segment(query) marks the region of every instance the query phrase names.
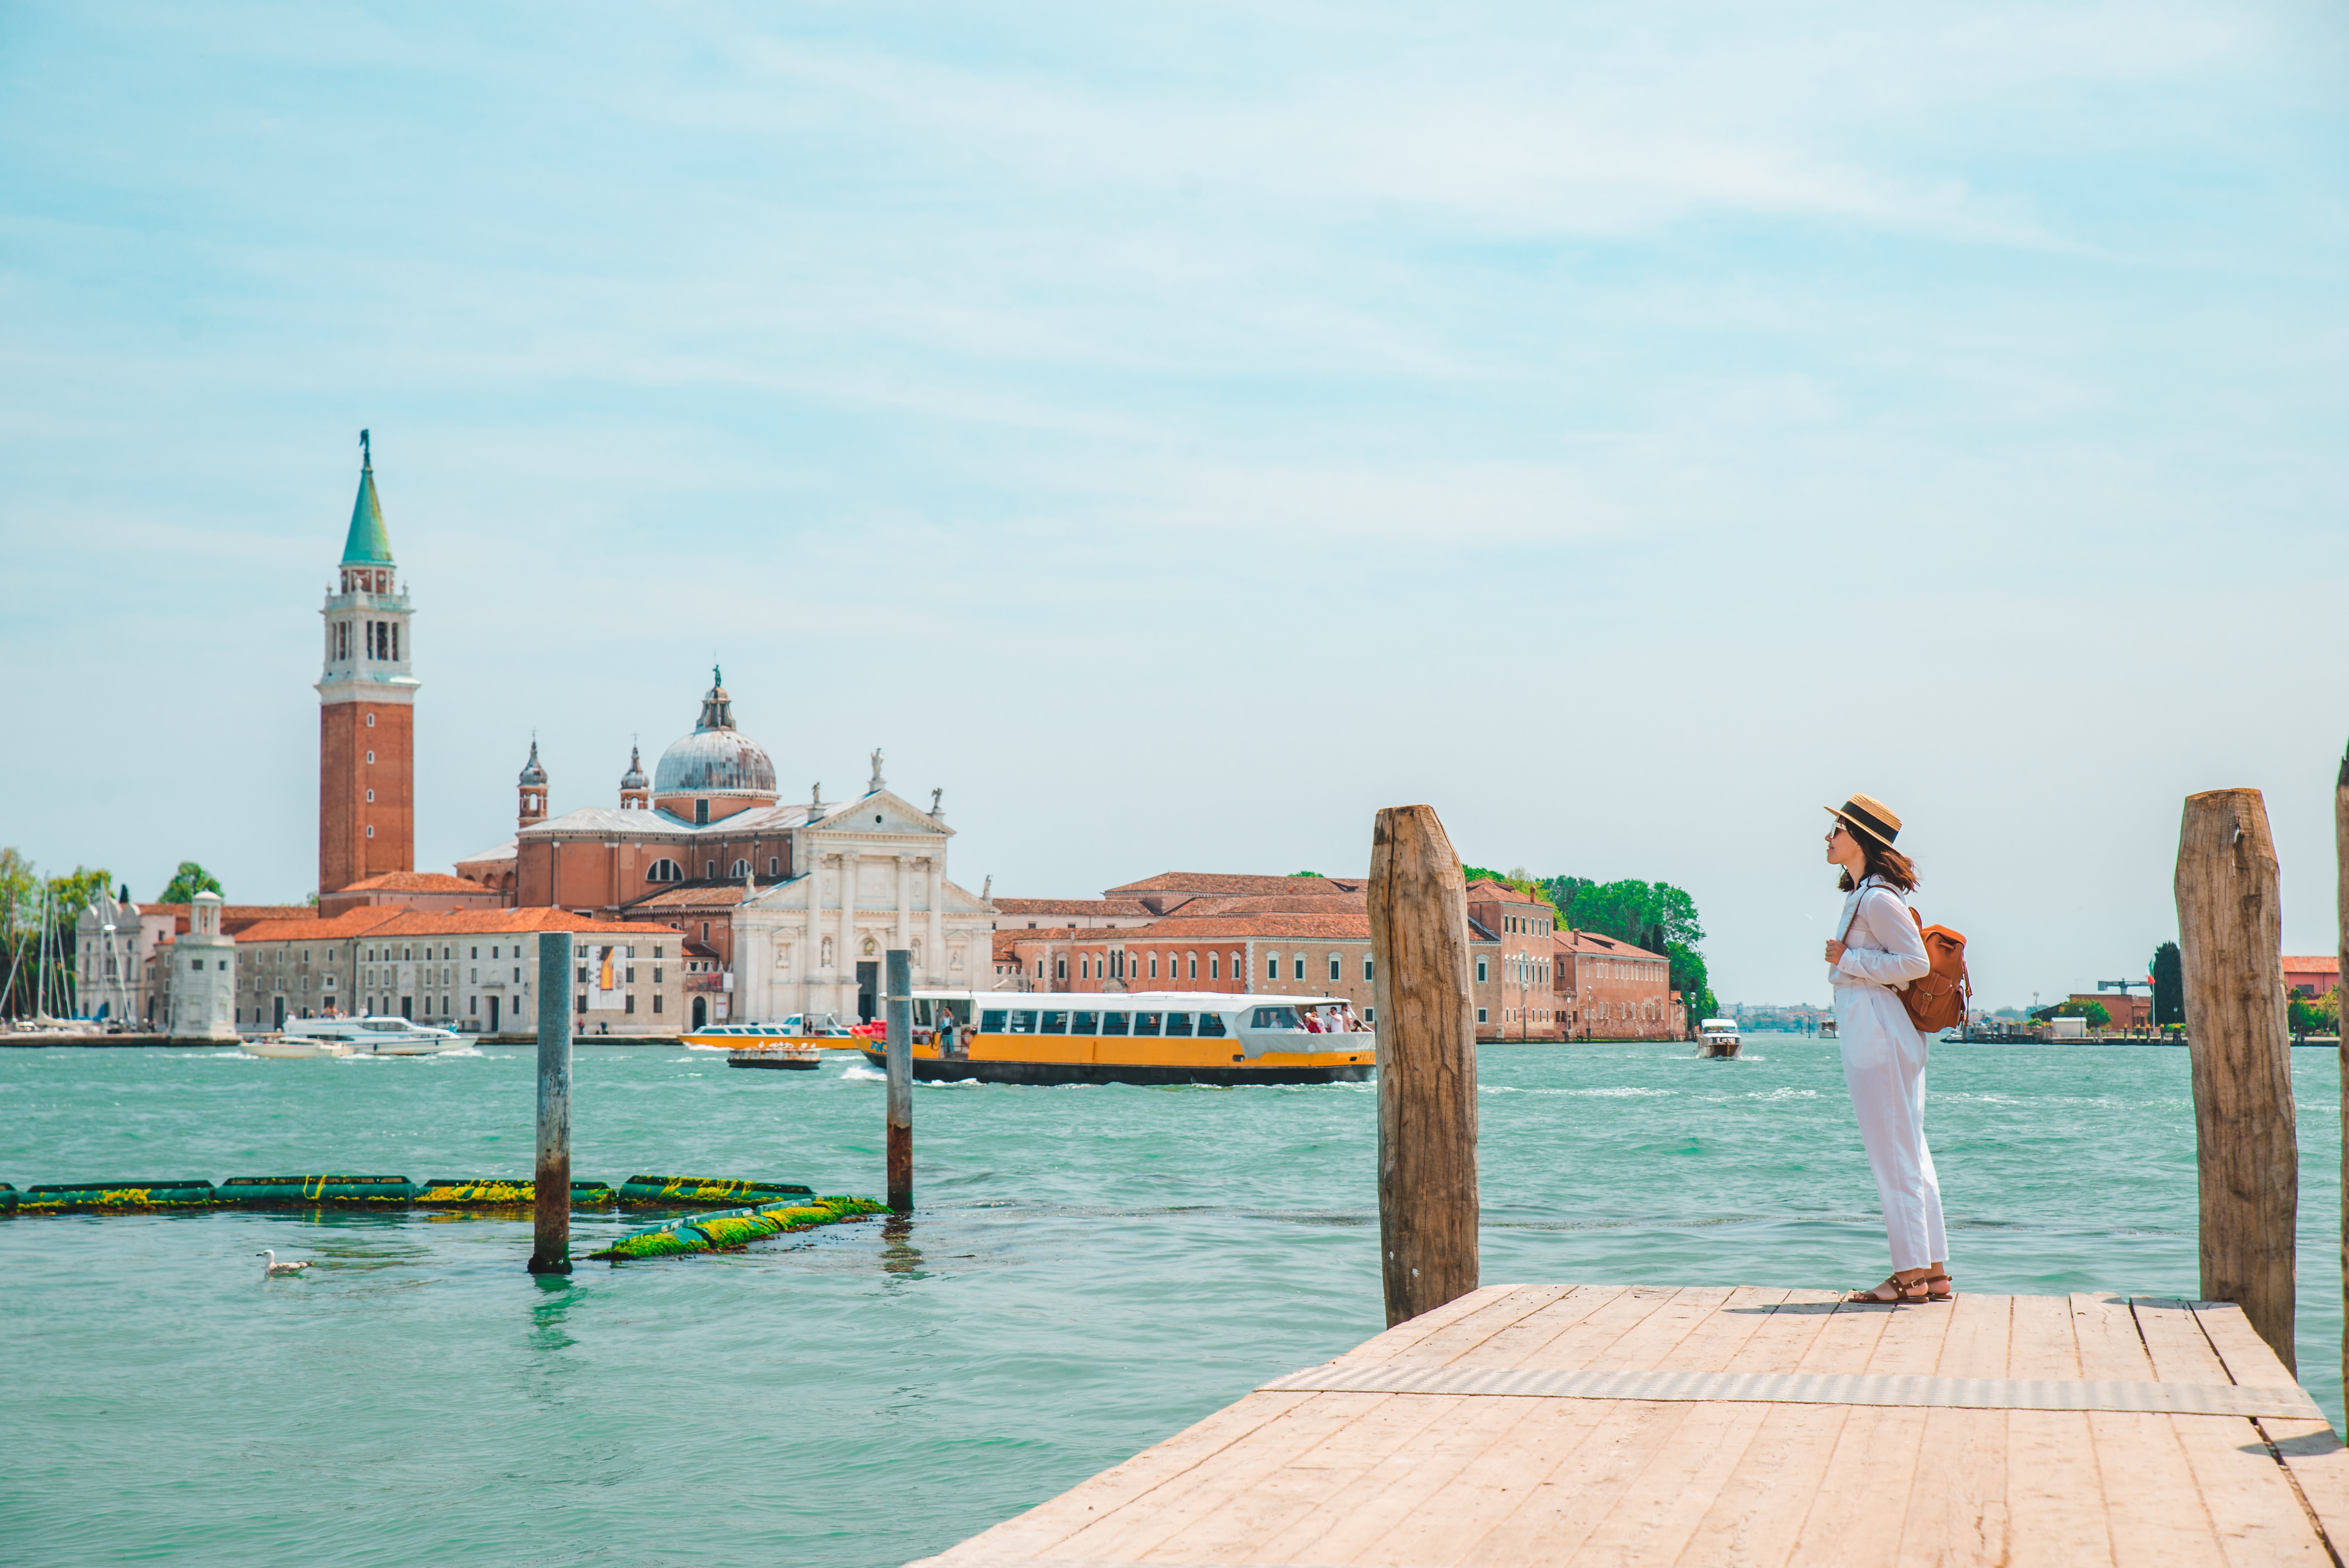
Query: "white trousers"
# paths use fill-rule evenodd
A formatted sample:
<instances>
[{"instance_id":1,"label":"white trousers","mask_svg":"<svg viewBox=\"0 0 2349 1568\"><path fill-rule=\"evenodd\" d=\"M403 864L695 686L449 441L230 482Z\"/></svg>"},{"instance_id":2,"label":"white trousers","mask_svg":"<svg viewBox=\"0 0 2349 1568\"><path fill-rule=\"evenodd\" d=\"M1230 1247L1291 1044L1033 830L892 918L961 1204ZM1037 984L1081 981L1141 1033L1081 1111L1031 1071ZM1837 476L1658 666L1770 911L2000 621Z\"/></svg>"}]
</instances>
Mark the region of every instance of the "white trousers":
<instances>
[{"instance_id":1,"label":"white trousers","mask_svg":"<svg viewBox=\"0 0 2349 1568\"><path fill-rule=\"evenodd\" d=\"M1876 1180L1895 1271L1915 1269L1949 1257L1937 1174L1922 1125L1929 1043L1913 1026L1895 992L1878 985L1852 985L1835 988L1835 1002L1844 1072L1864 1144Z\"/></svg>"}]
</instances>

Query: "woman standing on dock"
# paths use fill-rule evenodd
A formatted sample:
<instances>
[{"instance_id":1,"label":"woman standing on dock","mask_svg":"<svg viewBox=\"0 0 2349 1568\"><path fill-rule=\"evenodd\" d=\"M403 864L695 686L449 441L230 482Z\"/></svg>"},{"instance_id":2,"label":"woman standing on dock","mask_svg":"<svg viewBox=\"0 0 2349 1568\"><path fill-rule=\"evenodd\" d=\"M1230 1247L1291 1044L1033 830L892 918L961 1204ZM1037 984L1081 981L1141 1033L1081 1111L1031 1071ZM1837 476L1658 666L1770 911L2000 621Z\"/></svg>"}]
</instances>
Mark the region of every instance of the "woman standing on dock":
<instances>
[{"instance_id":1,"label":"woman standing on dock","mask_svg":"<svg viewBox=\"0 0 2349 1568\"><path fill-rule=\"evenodd\" d=\"M1880 1285L1849 1294L1849 1301L1886 1304L1950 1300L1954 1291L1946 1269L1946 1242L1937 1175L1923 1129L1924 1087L1930 1044L1913 1025L1895 988L1927 975L1930 963L1904 897L1918 882L1913 863L1893 847L1901 820L1878 800L1855 794L1840 808L1826 808L1836 820L1826 838L1826 860L1842 869L1838 886L1847 892L1839 937L1826 944L1844 1071L1884 1212L1894 1272Z\"/></svg>"}]
</instances>

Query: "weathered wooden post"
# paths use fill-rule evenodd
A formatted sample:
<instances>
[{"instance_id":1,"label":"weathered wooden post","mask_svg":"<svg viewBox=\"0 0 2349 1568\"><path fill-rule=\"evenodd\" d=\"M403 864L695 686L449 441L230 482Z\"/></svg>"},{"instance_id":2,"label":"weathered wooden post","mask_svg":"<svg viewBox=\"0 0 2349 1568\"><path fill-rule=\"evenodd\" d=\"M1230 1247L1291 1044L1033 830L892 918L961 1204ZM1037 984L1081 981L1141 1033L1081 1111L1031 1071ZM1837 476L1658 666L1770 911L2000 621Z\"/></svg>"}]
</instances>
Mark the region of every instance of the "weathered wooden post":
<instances>
[{"instance_id":1,"label":"weathered wooden post","mask_svg":"<svg viewBox=\"0 0 2349 1568\"><path fill-rule=\"evenodd\" d=\"M2233 1301L2288 1368L2293 1368L2297 1151L2281 954L2279 869L2260 791L2238 788L2190 795L2185 802L2175 882L2198 1135L2200 1290L2203 1299Z\"/></svg>"},{"instance_id":2,"label":"weathered wooden post","mask_svg":"<svg viewBox=\"0 0 2349 1568\"><path fill-rule=\"evenodd\" d=\"M899 1214L910 1213L913 1205L910 953L905 949L888 949L885 955L885 1050L887 1135L886 1158L887 1206Z\"/></svg>"},{"instance_id":3,"label":"weathered wooden post","mask_svg":"<svg viewBox=\"0 0 2349 1568\"><path fill-rule=\"evenodd\" d=\"M2349 1026L2344 1026L2344 1015L2349 1015L2349 749L2345 751L2336 779L2335 813L2336 841L2336 907L2339 966L2336 972L2336 1053L2341 1073L2343 1147L2342 1164L2344 1210L2341 1241L2341 1259L2344 1300L2349 1302ZM2343 1360L2344 1377L2349 1378L2349 1323L2344 1323Z\"/></svg>"},{"instance_id":4,"label":"weathered wooden post","mask_svg":"<svg viewBox=\"0 0 2349 1568\"><path fill-rule=\"evenodd\" d=\"M534 1171L534 1239L529 1271L535 1274L566 1274L572 1271L568 1244L571 1181L570 1123L573 973L572 939L568 932L550 932L539 935L536 1154Z\"/></svg>"},{"instance_id":5,"label":"weathered wooden post","mask_svg":"<svg viewBox=\"0 0 2349 1568\"><path fill-rule=\"evenodd\" d=\"M1378 1048L1379 1189L1384 1299L1390 1327L1477 1288L1479 1273L1475 1035L1463 871L1433 808L1418 805L1381 810L1376 817L1368 896Z\"/></svg>"}]
</instances>

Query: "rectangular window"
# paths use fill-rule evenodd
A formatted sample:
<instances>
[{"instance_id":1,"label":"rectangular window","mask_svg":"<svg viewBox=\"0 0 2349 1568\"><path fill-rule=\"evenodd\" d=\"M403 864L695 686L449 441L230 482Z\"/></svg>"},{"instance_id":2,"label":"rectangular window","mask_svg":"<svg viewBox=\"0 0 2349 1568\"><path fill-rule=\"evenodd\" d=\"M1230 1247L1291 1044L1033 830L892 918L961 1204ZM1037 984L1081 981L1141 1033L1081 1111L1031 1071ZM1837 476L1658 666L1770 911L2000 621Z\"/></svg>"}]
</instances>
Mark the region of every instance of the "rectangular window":
<instances>
[{"instance_id":1,"label":"rectangular window","mask_svg":"<svg viewBox=\"0 0 2349 1568\"><path fill-rule=\"evenodd\" d=\"M1164 1036L1172 1037L1192 1037L1192 1015L1187 1013L1170 1013L1164 1016Z\"/></svg>"},{"instance_id":2,"label":"rectangular window","mask_svg":"<svg viewBox=\"0 0 2349 1568\"><path fill-rule=\"evenodd\" d=\"M1149 955L1149 978L1158 978L1159 959L1157 954L1154 953Z\"/></svg>"},{"instance_id":3,"label":"rectangular window","mask_svg":"<svg viewBox=\"0 0 2349 1568\"><path fill-rule=\"evenodd\" d=\"M1049 1035L1066 1035L1068 1031L1069 1016L1067 1012L1056 1010L1045 1010L1040 1015L1040 1033Z\"/></svg>"},{"instance_id":4,"label":"rectangular window","mask_svg":"<svg viewBox=\"0 0 2349 1568\"><path fill-rule=\"evenodd\" d=\"M1306 978L1306 959L1304 955L1299 954L1293 960L1294 975L1295 979L1301 982Z\"/></svg>"},{"instance_id":5,"label":"rectangular window","mask_svg":"<svg viewBox=\"0 0 2349 1568\"><path fill-rule=\"evenodd\" d=\"M1294 1008L1284 1006L1258 1007L1255 1011L1250 1027L1263 1029L1296 1029L1300 1026Z\"/></svg>"},{"instance_id":6,"label":"rectangular window","mask_svg":"<svg viewBox=\"0 0 2349 1568\"><path fill-rule=\"evenodd\" d=\"M664 1013L664 997L657 991L652 997L652 1011L656 1014Z\"/></svg>"},{"instance_id":7,"label":"rectangular window","mask_svg":"<svg viewBox=\"0 0 2349 1568\"><path fill-rule=\"evenodd\" d=\"M770 856L770 876L776 876L780 874L780 857Z\"/></svg>"},{"instance_id":8,"label":"rectangular window","mask_svg":"<svg viewBox=\"0 0 2349 1568\"><path fill-rule=\"evenodd\" d=\"M1476 978L1479 983L1485 983L1488 978L1488 961L1486 957L1480 955L1476 961Z\"/></svg>"},{"instance_id":9,"label":"rectangular window","mask_svg":"<svg viewBox=\"0 0 2349 1568\"><path fill-rule=\"evenodd\" d=\"M1212 980L1219 978L1219 961L1217 955L1211 954L1208 958L1209 971L1209 978Z\"/></svg>"},{"instance_id":10,"label":"rectangular window","mask_svg":"<svg viewBox=\"0 0 2349 1568\"><path fill-rule=\"evenodd\" d=\"M1268 954L1267 980L1277 982L1279 976L1279 955L1276 954Z\"/></svg>"},{"instance_id":11,"label":"rectangular window","mask_svg":"<svg viewBox=\"0 0 2349 1568\"><path fill-rule=\"evenodd\" d=\"M1065 955L1056 958L1055 978L1065 981L1068 977L1067 964Z\"/></svg>"},{"instance_id":12,"label":"rectangular window","mask_svg":"<svg viewBox=\"0 0 2349 1568\"><path fill-rule=\"evenodd\" d=\"M1197 1016L1197 1035L1202 1037L1226 1037L1227 1033L1224 1018L1221 1015L1211 1013L1203 1013Z\"/></svg>"},{"instance_id":13,"label":"rectangular window","mask_svg":"<svg viewBox=\"0 0 2349 1568\"><path fill-rule=\"evenodd\" d=\"M1104 1036L1127 1036L1130 1031L1130 1016L1123 1012L1106 1012L1102 1015L1101 1034Z\"/></svg>"},{"instance_id":14,"label":"rectangular window","mask_svg":"<svg viewBox=\"0 0 2349 1568\"><path fill-rule=\"evenodd\" d=\"M1089 1036L1097 1034L1099 1015L1091 1011L1077 1011L1071 1015L1071 1034Z\"/></svg>"},{"instance_id":15,"label":"rectangular window","mask_svg":"<svg viewBox=\"0 0 2349 1568\"><path fill-rule=\"evenodd\" d=\"M586 1009L586 997L584 992L577 995L575 1011L583 1016Z\"/></svg>"},{"instance_id":16,"label":"rectangular window","mask_svg":"<svg viewBox=\"0 0 2349 1568\"><path fill-rule=\"evenodd\" d=\"M1362 961L1362 978L1365 983L1372 981L1374 977L1373 973L1374 959L1366 954Z\"/></svg>"},{"instance_id":17,"label":"rectangular window","mask_svg":"<svg viewBox=\"0 0 2349 1568\"><path fill-rule=\"evenodd\" d=\"M1340 954L1333 954L1329 956L1329 977L1331 982L1339 982L1341 977L1341 959Z\"/></svg>"},{"instance_id":18,"label":"rectangular window","mask_svg":"<svg viewBox=\"0 0 2349 1568\"><path fill-rule=\"evenodd\" d=\"M1032 1034L1036 1032L1037 1013L1033 1010L1013 1010L1009 1016L1007 1032L1013 1035Z\"/></svg>"},{"instance_id":19,"label":"rectangular window","mask_svg":"<svg viewBox=\"0 0 2349 1568\"><path fill-rule=\"evenodd\" d=\"M636 996L631 993L625 997L624 1013L632 1014L636 1011Z\"/></svg>"},{"instance_id":20,"label":"rectangular window","mask_svg":"<svg viewBox=\"0 0 2349 1568\"><path fill-rule=\"evenodd\" d=\"M1133 1015L1133 1034L1138 1037L1156 1037L1160 1035L1162 1016L1154 1012L1138 1012Z\"/></svg>"},{"instance_id":21,"label":"rectangular window","mask_svg":"<svg viewBox=\"0 0 2349 1568\"><path fill-rule=\"evenodd\" d=\"M984 1010L981 1015L980 1033L1001 1033L1005 1031L1008 1015L1006 1011L999 1009Z\"/></svg>"},{"instance_id":22,"label":"rectangular window","mask_svg":"<svg viewBox=\"0 0 2349 1568\"><path fill-rule=\"evenodd\" d=\"M1487 1009L1481 1007L1476 1010L1477 1023L1482 1026L1487 1022Z\"/></svg>"},{"instance_id":23,"label":"rectangular window","mask_svg":"<svg viewBox=\"0 0 2349 1568\"><path fill-rule=\"evenodd\" d=\"M1366 1006L1362 1011L1362 1016L1365 1023L1375 1024L1375 1007Z\"/></svg>"}]
</instances>

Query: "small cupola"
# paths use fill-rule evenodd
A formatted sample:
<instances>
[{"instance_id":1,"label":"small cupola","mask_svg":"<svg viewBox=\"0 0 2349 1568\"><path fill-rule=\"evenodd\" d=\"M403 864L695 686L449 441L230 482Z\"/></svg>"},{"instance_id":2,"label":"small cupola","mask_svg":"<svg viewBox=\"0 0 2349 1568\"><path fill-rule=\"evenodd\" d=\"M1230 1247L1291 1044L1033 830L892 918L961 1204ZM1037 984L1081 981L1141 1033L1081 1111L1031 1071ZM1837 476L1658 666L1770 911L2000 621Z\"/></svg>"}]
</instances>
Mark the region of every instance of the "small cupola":
<instances>
[{"instance_id":1,"label":"small cupola","mask_svg":"<svg viewBox=\"0 0 2349 1568\"><path fill-rule=\"evenodd\" d=\"M547 775L540 760L534 736L528 759L519 777L518 787L520 804L518 825L525 828L544 819L547 813Z\"/></svg>"},{"instance_id":2,"label":"small cupola","mask_svg":"<svg viewBox=\"0 0 2349 1568\"><path fill-rule=\"evenodd\" d=\"M649 810L649 780L641 769L639 748L632 743L630 763L620 782L620 805L623 810Z\"/></svg>"}]
</instances>

